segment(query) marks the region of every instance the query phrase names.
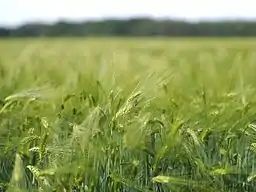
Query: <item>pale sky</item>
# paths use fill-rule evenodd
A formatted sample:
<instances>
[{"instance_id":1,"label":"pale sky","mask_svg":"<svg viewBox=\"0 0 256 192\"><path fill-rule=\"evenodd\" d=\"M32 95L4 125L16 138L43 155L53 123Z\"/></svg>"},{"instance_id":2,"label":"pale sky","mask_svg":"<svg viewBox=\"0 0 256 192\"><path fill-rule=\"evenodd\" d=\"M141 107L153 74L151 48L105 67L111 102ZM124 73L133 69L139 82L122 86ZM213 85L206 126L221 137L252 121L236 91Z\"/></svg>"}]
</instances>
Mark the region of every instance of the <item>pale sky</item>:
<instances>
[{"instance_id":1,"label":"pale sky","mask_svg":"<svg viewBox=\"0 0 256 192\"><path fill-rule=\"evenodd\" d=\"M37 20L47 22L55 21L60 19L81 20L96 19L114 17L148 16L157 17L179 18L193 21L201 19L213 19L226 18L230 19L235 18L256 19L256 0L178 0L102 0L27 0L0 0L0 25L14 25L21 24L28 21L35 21Z\"/></svg>"}]
</instances>

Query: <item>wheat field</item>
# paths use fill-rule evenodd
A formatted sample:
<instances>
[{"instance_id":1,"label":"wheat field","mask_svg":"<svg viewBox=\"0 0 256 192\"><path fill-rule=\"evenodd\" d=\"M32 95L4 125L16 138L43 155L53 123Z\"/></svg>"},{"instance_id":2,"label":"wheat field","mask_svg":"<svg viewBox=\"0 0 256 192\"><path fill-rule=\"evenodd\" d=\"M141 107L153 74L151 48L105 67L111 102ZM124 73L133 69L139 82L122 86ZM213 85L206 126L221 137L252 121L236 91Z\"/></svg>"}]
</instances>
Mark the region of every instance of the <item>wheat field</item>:
<instances>
[{"instance_id":1,"label":"wheat field","mask_svg":"<svg viewBox=\"0 0 256 192\"><path fill-rule=\"evenodd\" d=\"M115 38L81 39L48 39L38 38L36 39L18 39L0 40L0 178L0 191L24 192L28 191L85 192L181 192L185 191L206 192L256 191L256 169L255 165L256 151L256 54L255 39L142 39L121 39Z\"/></svg>"}]
</instances>

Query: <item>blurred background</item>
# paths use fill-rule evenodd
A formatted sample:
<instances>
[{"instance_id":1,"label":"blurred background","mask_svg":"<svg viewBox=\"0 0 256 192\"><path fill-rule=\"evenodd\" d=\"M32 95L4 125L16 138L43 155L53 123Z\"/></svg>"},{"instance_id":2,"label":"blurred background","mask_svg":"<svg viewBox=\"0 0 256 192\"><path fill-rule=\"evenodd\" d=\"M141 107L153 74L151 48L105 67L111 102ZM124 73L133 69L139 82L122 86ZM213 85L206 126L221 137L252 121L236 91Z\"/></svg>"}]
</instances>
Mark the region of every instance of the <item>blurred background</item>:
<instances>
[{"instance_id":1,"label":"blurred background","mask_svg":"<svg viewBox=\"0 0 256 192\"><path fill-rule=\"evenodd\" d=\"M0 11L0 37L45 36L252 36L256 35L256 13L254 9L254 0L248 0L239 1L229 0L206 0L196 0L192 1L184 0L175 1L159 0L154 0L150 1L142 0L135 1L113 0L102 1L98 0L81 0L63 1L57 0L53 1L47 0L42 1L28 0L18 1L20 0L1 0Z\"/></svg>"}]
</instances>

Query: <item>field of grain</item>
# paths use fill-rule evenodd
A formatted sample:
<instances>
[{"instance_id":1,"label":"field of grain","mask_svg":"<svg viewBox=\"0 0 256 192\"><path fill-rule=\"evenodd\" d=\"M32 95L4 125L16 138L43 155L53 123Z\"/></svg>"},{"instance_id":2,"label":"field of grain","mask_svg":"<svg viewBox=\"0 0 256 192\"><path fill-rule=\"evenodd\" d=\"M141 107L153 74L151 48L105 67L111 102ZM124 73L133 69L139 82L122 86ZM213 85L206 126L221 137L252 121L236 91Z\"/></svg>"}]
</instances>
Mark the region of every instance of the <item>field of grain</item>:
<instances>
[{"instance_id":1,"label":"field of grain","mask_svg":"<svg viewBox=\"0 0 256 192\"><path fill-rule=\"evenodd\" d=\"M20 39L0 40L0 191L44 191L69 192L73 191L108 192L183 192L256 191L256 74L256 39L119 39Z\"/></svg>"}]
</instances>

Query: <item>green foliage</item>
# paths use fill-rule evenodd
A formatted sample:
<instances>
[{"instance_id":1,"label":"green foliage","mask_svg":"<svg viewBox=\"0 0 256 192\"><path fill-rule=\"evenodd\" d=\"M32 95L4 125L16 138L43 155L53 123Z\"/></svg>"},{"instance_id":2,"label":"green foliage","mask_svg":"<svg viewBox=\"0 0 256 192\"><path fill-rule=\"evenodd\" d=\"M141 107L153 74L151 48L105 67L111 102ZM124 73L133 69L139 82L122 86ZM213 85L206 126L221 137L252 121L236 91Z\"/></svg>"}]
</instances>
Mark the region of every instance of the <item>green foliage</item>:
<instances>
[{"instance_id":1,"label":"green foliage","mask_svg":"<svg viewBox=\"0 0 256 192\"><path fill-rule=\"evenodd\" d=\"M37 22L24 24L15 28L0 28L0 37L65 37L98 36L106 36L110 37L117 36L128 37L126 36L135 37L143 37L153 36L157 37L161 36L164 37L168 36L183 37L198 37L203 36L207 37L211 36L222 37L236 37L240 36L247 37L251 36L252 37L256 35L255 21L242 20L230 21L225 20L219 21L203 21L194 23L178 20L170 20L166 19L162 20L155 20L148 18L133 18L129 19L109 19L98 21L83 21L79 22L59 21L53 24L48 24Z\"/></svg>"},{"instance_id":2,"label":"green foliage","mask_svg":"<svg viewBox=\"0 0 256 192\"><path fill-rule=\"evenodd\" d=\"M253 40L172 40L117 40L113 39L89 40L78 39L32 40L24 40L0 41L0 75L0 191L103 191L108 192L117 191L121 192L206 191L214 192L221 191L255 191L255 168L256 148L255 133L256 129L255 116L256 103L255 76L256 66Z\"/></svg>"}]
</instances>

